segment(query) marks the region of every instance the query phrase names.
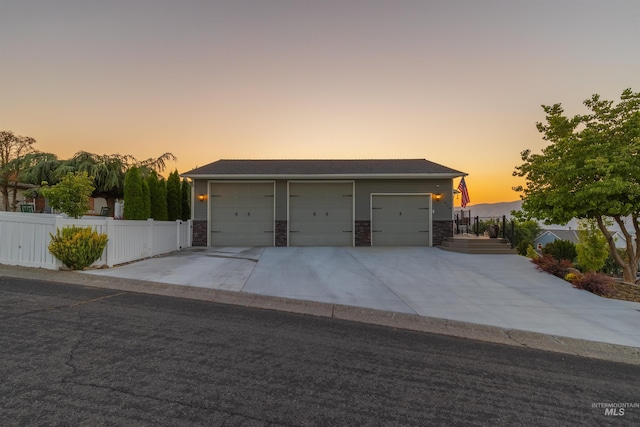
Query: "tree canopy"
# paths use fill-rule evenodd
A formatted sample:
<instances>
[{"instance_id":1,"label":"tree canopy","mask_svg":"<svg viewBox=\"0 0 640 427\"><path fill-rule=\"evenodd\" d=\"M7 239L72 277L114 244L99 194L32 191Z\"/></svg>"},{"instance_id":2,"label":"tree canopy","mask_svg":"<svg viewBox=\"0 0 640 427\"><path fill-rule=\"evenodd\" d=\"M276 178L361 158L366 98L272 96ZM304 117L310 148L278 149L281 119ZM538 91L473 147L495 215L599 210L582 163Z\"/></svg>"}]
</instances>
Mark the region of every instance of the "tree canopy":
<instances>
[{"instance_id":1,"label":"tree canopy","mask_svg":"<svg viewBox=\"0 0 640 427\"><path fill-rule=\"evenodd\" d=\"M150 171L161 172L165 170L167 161L175 161L176 157L170 153L165 153L161 156L140 161L131 155L109 154L96 154L83 151L79 151L72 158L65 160L58 159L55 155L47 153L38 153L39 157L33 157L36 153L32 154L33 160L29 165L23 169L22 178L24 182L39 185L44 181L54 185L68 173L83 171L94 178L94 191L92 196L105 198L110 209L114 211L115 200L124 197L124 180L126 172L134 166L139 168L144 178Z\"/></svg>"},{"instance_id":2,"label":"tree canopy","mask_svg":"<svg viewBox=\"0 0 640 427\"><path fill-rule=\"evenodd\" d=\"M89 210L89 199L94 188L92 184L93 180L86 172L70 172L55 185L51 187L43 187L40 192L48 199L51 206L55 209L60 210L69 216L75 218L79 218Z\"/></svg>"},{"instance_id":3,"label":"tree canopy","mask_svg":"<svg viewBox=\"0 0 640 427\"><path fill-rule=\"evenodd\" d=\"M526 185L514 189L522 192L523 204L522 209L530 217L543 220L548 224L554 223L563 224L574 218L595 220L608 242L611 255L622 268L625 280L635 280L640 258L640 227L638 221L640 210L640 94L628 89L622 92L619 103L603 99L597 94L583 102L589 113L570 117L566 115L561 104L542 105L546 118L545 123L537 123L537 128L549 144L539 155L526 150L521 153L523 163L515 168L514 175L525 178ZM627 241L628 262L621 258L616 249L613 237L606 227L606 217L612 218L620 227ZM635 239L625 221L626 217L630 218L635 232Z\"/></svg>"},{"instance_id":4,"label":"tree canopy","mask_svg":"<svg viewBox=\"0 0 640 427\"><path fill-rule=\"evenodd\" d=\"M17 196L21 175L28 164L25 164L24 159L28 154L36 152L33 146L36 142L34 138L17 135L10 131L0 131L0 191L3 196L4 210L8 211L10 210L15 211L17 207ZM12 197L10 201L9 195L11 191Z\"/></svg>"}]
</instances>

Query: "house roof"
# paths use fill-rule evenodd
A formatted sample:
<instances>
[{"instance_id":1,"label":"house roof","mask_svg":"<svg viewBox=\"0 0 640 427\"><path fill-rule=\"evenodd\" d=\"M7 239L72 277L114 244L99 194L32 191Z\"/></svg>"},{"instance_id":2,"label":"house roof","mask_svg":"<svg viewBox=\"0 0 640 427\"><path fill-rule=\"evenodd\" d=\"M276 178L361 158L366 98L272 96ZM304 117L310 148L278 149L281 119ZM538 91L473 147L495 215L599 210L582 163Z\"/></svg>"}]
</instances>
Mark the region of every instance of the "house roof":
<instances>
[{"instance_id":1,"label":"house roof","mask_svg":"<svg viewBox=\"0 0 640 427\"><path fill-rule=\"evenodd\" d=\"M567 240L577 244L579 240L578 235L576 230L554 229L550 229L548 230L543 230L536 238L536 240L540 238L546 234L551 234L555 236L559 240Z\"/></svg>"},{"instance_id":2,"label":"house roof","mask_svg":"<svg viewBox=\"0 0 640 427\"><path fill-rule=\"evenodd\" d=\"M559 240L568 240L576 244L579 242L579 238L577 230L571 229L572 230L558 229L548 229L543 231L533 240L538 240L543 236L547 234L551 234ZM620 232L616 230L608 230L614 238L619 239L626 241L624 235Z\"/></svg>"},{"instance_id":3,"label":"house roof","mask_svg":"<svg viewBox=\"0 0 640 427\"><path fill-rule=\"evenodd\" d=\"M220 160L182 174L184 176L196 179L226 178L233 177L285 177L289 178L294 177L308 178L313 177L370 177L405 178L409 177L418 178L453 178L467 175L466 173L423 159L382 159L378 160Z\"/></svg>"}]
</instances>

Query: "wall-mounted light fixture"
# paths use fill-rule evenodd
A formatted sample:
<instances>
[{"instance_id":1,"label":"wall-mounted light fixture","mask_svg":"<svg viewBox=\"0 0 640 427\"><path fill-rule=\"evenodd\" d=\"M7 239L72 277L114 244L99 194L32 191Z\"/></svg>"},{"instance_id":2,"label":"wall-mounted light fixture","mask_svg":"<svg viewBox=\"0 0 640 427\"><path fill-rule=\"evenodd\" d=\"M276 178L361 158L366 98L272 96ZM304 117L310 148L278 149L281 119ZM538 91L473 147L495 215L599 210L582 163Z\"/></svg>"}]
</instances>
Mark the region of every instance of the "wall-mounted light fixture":
<instances>
[{"instance_id":1,"label":"wall-mounted light fixture","mask_svg":"<svg viewBox=\"0 0 640 427\"><path fill-rule=\"evenodd\" d=\"M433 199L437 202L441 201L442 200L443 194L441 193L434 193L433 195Z\"/></svg>"},{"instance_id":2,"label":"wall-mounted light fixture","mask_svg":"<svg viewBox=\"0 0 640 427\"><path fill-rule=\"evenodd\" d=\"M207 196L206 194L199 194L197 197L200 202L204 202L206 200Z\"/></svg>"}]
</instances>

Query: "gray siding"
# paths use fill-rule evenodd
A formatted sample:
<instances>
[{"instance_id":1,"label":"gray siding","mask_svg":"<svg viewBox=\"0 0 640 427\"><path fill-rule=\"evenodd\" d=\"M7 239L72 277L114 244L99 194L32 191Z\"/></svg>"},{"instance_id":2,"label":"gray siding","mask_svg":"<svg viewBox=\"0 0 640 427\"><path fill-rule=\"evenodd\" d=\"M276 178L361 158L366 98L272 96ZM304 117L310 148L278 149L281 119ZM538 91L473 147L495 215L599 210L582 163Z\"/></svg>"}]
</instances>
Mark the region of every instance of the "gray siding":
<instances>
[{"instance_id":1,"label":"gray siding","mask_svg":"<svg viewBox=\"0 0 640 427\"><path fill-rule=\"evenodd\" d=\"M208 197L208 180L194 180L194 199L193 203L194 211L194 220L207 220L207 207L209 202ZM198 194L206 194L208 199L202 202L198 200Z\"/></svg>"},{"instance_id":2,"label":"gray siding","mask_svg":"<svg viewBox=\"0 0 640 427\"><path fill-rule=\"evenodd\" d=\"M370 220L370 193L442 193L444 198L439 202L433 201L433 212L432 221L447 220L452 220L453 193L453 179L443 179L401 180L393 179L383 180L356 180L355 218L357 221L364 220ZM208 194L208 180L194 180L194 220L207 220L207 208L209 200L202 202L197 200L198 194ZM276 180L276 203L275 220L287 220L287 180Z\"/></svg>"},{"instance_id":3,"label":"gray siding","mask_svg":"<svg viewBox=\"0 0 640 427\"><path fill-rule=\"evenodd\" d=\"M433 206L434 212L432 216L432 221L443 220L451 220L452 216L453 196L452 191L453 179L425 179L421 180L356 180L355 220L370 220L370 193L442 193L443 197L439 202L433 201Z\"/></svg>"}]
</instances>

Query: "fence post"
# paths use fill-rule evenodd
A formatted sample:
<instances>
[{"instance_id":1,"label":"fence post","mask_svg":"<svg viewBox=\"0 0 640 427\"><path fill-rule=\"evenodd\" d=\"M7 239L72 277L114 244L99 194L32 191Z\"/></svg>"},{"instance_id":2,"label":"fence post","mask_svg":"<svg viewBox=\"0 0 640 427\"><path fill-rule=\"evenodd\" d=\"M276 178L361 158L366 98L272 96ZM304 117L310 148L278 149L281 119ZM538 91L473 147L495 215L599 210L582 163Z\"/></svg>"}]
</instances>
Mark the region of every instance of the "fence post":
<instances>
[{"instance_id":1,"label":"fence post","mask_svg":"<svg viewBox=\"0 0 640 427\"><path fill-rule=\"evenodd\" d=\"M506 238L506 217L507 216L503 215L502 222L502 229L503 239Z\"/></svg>"},{"instance_id":2,"label":"fence post","mask_svg":"<svg viewBox=\"0 0 640 427\"><path fill-rule=\"evenodd\" d=\"M176 246L176 247L178 251L182 248L180 242L181 244L181 227L182 221L178 219L176 221L177 234L176 232L177 237Z\"/></svg>"},{"instance_id":3,"label":"fence post","mask_svg":"<svg viewBox=\"0 0 640 427\"><path fill-rule=\"evenodd\" d=\"M192 247L192 222L190 218L187 222L188 223L187 230L187 243L189 248Z\"/></svg>"},{"instance_id":4,"label":"fence post","mask_svg":"<svg viewBox=\"0 0 640 427\"><path fill-rule=\"evenodd\" d=\"M149 257L153 256L153 241L154 223L154 219L150 218L148 219L147 220L147 249L145 254L143 254L147 257Z\"/></svg>"},{"instance_id":5,"label":"fence post","mask_svg":"<svg viewBox=\"0 0 640 427\"><path fill-rule=\"evenodd\" d=\"M477 216L475 217L474 218L474 224L475 232L476 236L479 236L479 217Z\"/></svg>"},{"instance_id":6,"label":"fence post","mask_svg":"<svg viewBox=\"0 0 640 427\"><path fill-rule=\"evenodd\" d=\"M115 240L114 233L115 229L114 222L114 218L110 217L105 217L106 225L106 233L108 238L106 248L106 264L110 269L114 265L113 261L115 258L114 251L115 253Z\"/></svg>"},{"instance_id":7,"label":"fence post","mask_svg":"<svg viewBox=\"0 0 640 427\"><path fill-rule=\"evenodd\" d=\"M456 231L456 235L460 234L459 229L459 216L457 213L455 216Z\"/></svg>"},{"instance_id":8,"label":"fence post","mask_svg":"<svg viewBox=\"0 0 640 427\"><path fill-rule=\"evenodd\" d=\"M63 222L64 218L60 215L56 215L54 219L54 226L53 235L57 235L57 230L63 228ZM58 258L52 255L54 262L54 266L56 270L60 270L63 264ZM50 242L50 237L49 239L45 239L45 242L47 242L47 248Z\"/></svg>"},{"instance_id":9,"label":"fence post","mask_svg":"<svg viewBox=\"0 0 640 427\"><path fill-rule=\"evenodd\" d=\"M512 217L511 224L511 236L510 240L511 244L511 249L514 249L515 247L514 243L515 235L515 222L513 218Z\"/></svg>"}]
</instances>

